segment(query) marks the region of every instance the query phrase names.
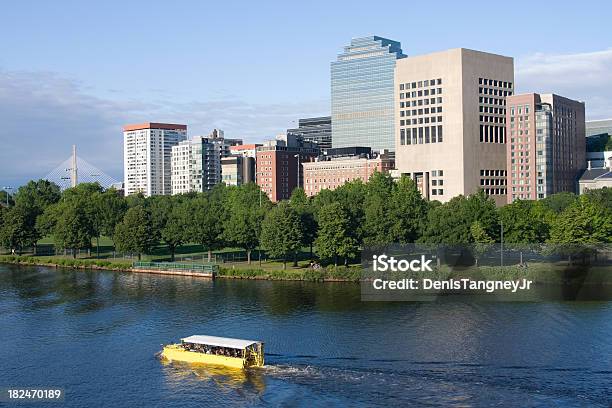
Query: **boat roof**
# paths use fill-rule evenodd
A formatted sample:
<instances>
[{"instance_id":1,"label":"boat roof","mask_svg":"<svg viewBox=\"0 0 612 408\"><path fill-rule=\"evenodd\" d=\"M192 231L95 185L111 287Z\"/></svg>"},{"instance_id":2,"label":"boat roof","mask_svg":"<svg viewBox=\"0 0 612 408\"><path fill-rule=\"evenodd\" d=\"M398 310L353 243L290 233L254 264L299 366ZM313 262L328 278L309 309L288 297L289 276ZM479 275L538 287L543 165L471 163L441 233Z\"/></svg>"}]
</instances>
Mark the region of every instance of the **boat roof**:
<instances>
[{"instance_id":1,"label":"boat roof","mask_svg":"<svg viewBox=\"0 0 612 408\"><path fill-rule=\"evenodd\" d=\"M194 335L181 339L184 343L200 344L221 347L234 348L239 349L243 349L251 345L256 344L262 342L251 340L237 339L203 335Z\"/></svg>"}]
</instances>

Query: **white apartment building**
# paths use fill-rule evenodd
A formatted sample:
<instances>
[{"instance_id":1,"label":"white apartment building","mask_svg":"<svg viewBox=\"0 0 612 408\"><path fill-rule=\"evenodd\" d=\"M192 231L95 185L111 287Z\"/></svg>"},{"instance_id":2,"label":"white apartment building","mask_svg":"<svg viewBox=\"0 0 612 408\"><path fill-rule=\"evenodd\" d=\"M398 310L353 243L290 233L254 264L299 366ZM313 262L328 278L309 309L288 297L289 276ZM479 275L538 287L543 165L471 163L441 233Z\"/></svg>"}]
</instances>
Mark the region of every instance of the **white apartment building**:
<instances>
[{"instance_id":1,"label":"white apartment building","mask_svg":"<svg viewBox=\"0 0 612 408\"><path fill-rule=\"evenodd\" d=\"M505 127L506 97L512 95L514 90L513 58L460 48L396 60L395 73L396 166L399 173L410 176L417 184L425 198L445 202L458 195L475 193L482 186L491 186L485 190L500 206L506 202L506 132Z\"/></svg>"},{"instance_id":2,"label":"white apartment building","mask_svg":"<svg viewBox=\"0 0 612 408\"><path fill-rule=\"evenodd\" d=\"M126 195L141 193L146 196L159 195L169 195L171 191L171 148L186 139L187 126L179 124L153 123L143 123L141 124L127 125L123 127L124 143L124 179Z\"/></svg>"},{"instance_id":3,"label":"white apartment building","mask_svg":"<svg viewBox=\"0 0 612 408\"><path fill-rule=\"evenodd\" d=\"M187 141L182 142L172 148L171 156L172 160L171 170L172 174L172 194L181 194L191 192L202 192L210 190L217 184L222 183L222 172L221 159L230 155L230 146L242 144L242 140L234 139L225 139L223 131L215 128L209 136L197 136Z\"/></svg>"}]
</instances>

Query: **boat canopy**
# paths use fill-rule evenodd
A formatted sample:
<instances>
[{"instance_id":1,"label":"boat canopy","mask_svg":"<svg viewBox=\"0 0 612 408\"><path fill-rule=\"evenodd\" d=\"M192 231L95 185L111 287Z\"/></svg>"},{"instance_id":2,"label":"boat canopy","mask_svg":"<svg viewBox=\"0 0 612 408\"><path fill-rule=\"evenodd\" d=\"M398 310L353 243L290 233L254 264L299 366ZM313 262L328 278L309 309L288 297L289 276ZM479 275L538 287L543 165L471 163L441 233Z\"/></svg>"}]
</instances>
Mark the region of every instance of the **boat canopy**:
<instances>
[{"instance_id":1,"label":"boat canopy","mask_svg":"<svg viewBox=\"0 0 612 408\"><path fill-rule=\"evenodd\" d=\"M256 341L221 337L202 335L193 335L180 340L185 343L206 345L218 347L232 348L237 349L244 349L254 344L259 344L262 342Z\"/></svg>"}]
</instances>

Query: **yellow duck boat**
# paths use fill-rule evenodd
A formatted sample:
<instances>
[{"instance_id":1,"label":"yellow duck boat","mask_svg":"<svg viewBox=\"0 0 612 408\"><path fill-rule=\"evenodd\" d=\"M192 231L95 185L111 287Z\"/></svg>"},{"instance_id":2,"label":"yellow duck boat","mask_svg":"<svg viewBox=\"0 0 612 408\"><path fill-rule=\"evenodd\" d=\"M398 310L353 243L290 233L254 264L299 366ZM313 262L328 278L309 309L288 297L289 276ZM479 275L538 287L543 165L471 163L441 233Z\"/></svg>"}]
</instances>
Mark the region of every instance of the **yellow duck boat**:
<instances>
[{"instance_id":1,"label":"yellow duck boat","mask_svg":"<svg viewBox=\"0 0 612 408\"><path fill-rule=\"evenodd\" d=\"M181 339L181 343L163 346L162 357L170 361L176 361L224 366L234 368L243 368L264 365L264 343L259 341L246 340L202 335L194 335Z\"/></svg>"}]
</instances>

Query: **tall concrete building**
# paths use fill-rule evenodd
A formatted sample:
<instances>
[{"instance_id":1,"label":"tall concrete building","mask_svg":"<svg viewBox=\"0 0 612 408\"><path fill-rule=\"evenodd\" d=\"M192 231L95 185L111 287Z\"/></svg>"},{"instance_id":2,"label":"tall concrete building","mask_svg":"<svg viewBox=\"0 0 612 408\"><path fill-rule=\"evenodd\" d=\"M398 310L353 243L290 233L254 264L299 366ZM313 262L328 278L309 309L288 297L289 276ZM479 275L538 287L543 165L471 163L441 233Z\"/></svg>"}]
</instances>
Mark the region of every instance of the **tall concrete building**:
<instances>
[{"instance_id":1,"label":"tall concrete building","mask_svg":"<svg viewBox=\"0 0 612 408\"><path fill-rule=\"evenodd\" d=\"M394 137L395 124L394 119L394 71L397 61L405 57L399 42L376 36L352 39L350 45L344 47L344 52L337 56L337 60L331 63L332 142L332 147L368 146L375 150L395 150Z\"/></svg>"},{"instance_id":2,"label":"tall concrete building","mask_svg":"<svg viewBox=\"0 0 612 408\"><path fill-rule=\"evenodd\" d=\"M298 128L290 129L287 130L287 134L295 135L295 136L300 137L304 140L316 143L320 149L327 149L332 147L332 127L330 115L325 117L319 117L299 119L298 124Z\"/></svg>"},{"instance_id":3,"label":"tall concrete building","mask_svg":"<svg viewBox=\"0 0 612 408\"><path fill-rule=\"evenodd\" d=\"M415 181L425 198L445 202L458 195L475 193L481 186L500 206L506 202L506 132L505 128L506 108L506 98L514 92L514 67L512 58L468 49L459 48L397 60L395 75L396 165L398 173L407 175Z\"/></svg>"},{"instance_id":4,"label":"tall concrete building","mask_svg":"<svg viewBox=\"0 0 612 408\"><path fill-rule=\"evenodd\" d=\"M125 193L127 195L138 193L142 193L146 196L171 194L171 148L186 139L187 125L160 123L143 123L141 124L127 125L123 127L124 143L124 171Z\"/></svg>"},{"instance_id":5,"label":"tall concrete building","mask_svg":"<svg viewBox=\"0 0 612 408\"><path fill-rule=\"evenodd\" d=\"M182 142L172 148L172 194L181 194L191 192L202 192L210 190L217 184L222 183L222 172L221 159L230 155L230 146L242 144L240 139L226 139L222 130L215 129L207 136L197 136Z\"/></svg>"},{"instance_id":6,"label":"tall concrete building","mask_svg":"<svg viewBox=\"0 0 612 408\"><path fill-rule=\"evenodd\" d=\"M552 94L541 94L530 93L512 96L507 99L507 132L509 139L507 145L508 190L506 202L510 203L517 199L535 200L544 198L552 194L564 191L577 192L578 179L586 167L585 108L583 103Z\"/></svg>"},{"instance_id":7,"label":"tall concrete building","mask_svg":"<svg viewBox=\"0 0 612 408\"><path fill-rule=\"evenodd\" d=\"M266 193L272 202L276 202L284 199L288 199L295 188L303 185L302 178L301 164L312 160L319 155L320 150L315 143L305 141L298 137L284 134L286 135L279 135L276 139L265 142L262 146L257 147L256 155L257 183L260 187L262 191Z\"/></svg>"}]
</instances>

